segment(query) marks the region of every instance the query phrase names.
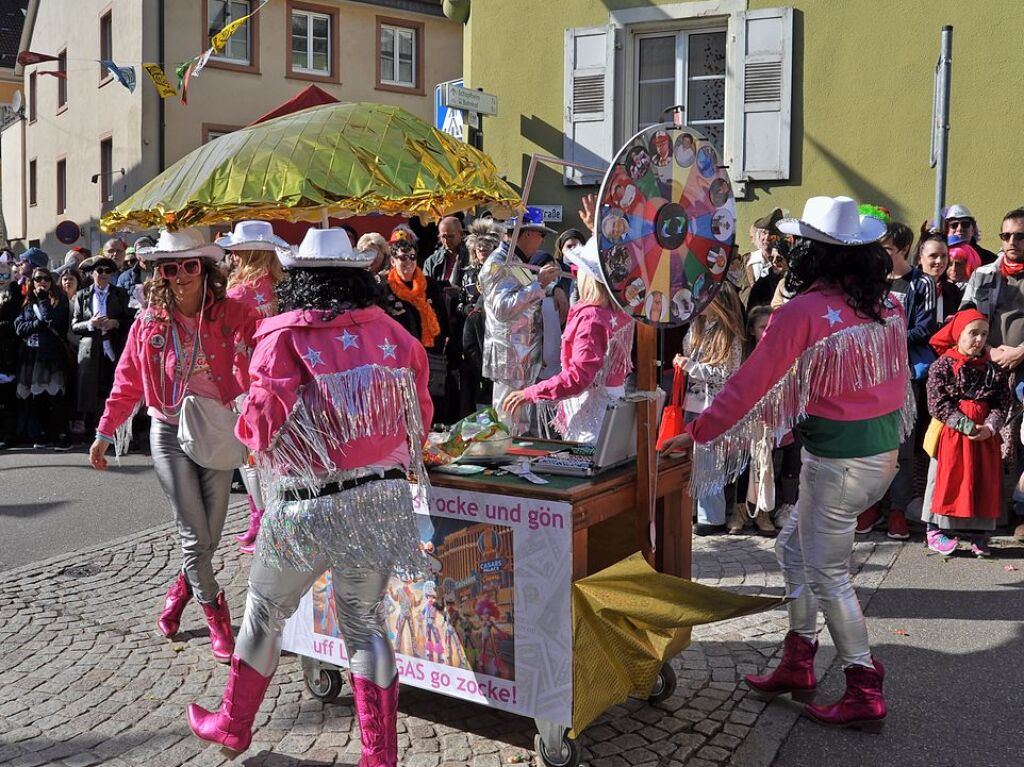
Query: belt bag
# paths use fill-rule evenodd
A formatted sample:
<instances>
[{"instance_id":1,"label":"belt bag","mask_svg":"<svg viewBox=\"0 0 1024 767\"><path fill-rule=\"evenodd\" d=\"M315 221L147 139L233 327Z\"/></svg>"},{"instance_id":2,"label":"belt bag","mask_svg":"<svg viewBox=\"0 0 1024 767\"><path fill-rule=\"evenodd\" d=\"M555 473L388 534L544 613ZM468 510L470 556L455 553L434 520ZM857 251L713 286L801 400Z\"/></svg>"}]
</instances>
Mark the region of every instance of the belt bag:
<instances>
[{"instance_id":1,"label":"belt bag","mask_svg":"<svg viewBox=\"0 0 1024 767\"><path fill-rule=\"evenodd\" d=\"M184 398L180 411L177 437L182 449L191 460L203 467L216 470L230 470L246 464L248 454L246 447L234 436L238 417L233 411L211 398L189 395Z\"/></svg>"}]
</instances>

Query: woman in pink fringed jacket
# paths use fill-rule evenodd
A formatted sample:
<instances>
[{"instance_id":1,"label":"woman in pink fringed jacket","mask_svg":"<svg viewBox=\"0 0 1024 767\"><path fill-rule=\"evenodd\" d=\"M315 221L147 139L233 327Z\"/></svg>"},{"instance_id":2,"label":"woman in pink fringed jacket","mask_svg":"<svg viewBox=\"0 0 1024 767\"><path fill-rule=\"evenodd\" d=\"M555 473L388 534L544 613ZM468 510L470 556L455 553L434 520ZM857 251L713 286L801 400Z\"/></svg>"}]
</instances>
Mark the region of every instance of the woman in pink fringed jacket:
<instances>
[{"instance_id":1,"label":"woman in pink fringed jacket","mask_svg":"<svg viewBox=\"0 0 1024 767\"><path fill-rule=\"evenodd\" d=\"M878 243L886 224L872 217L859 218L857 204L847 197L808 199L802 219L783 219L777 228L797 238L785 284L798 295L774 313L758 346L705 412L687 427L688 433L667 443L663 450L674 451L695 441L706 449L694 452L694 491L722 484L741 470L751 449L766 438L795 429L803 445L799 503L777 538L776 551L792 599L782 661L771 674L745 677L748 685L766 697L788 694L799 700L813 700L816 687L813 659L817 647L816 624L819 603L845 669L847 688L842 698L833 705L807 705L806 716L825 725L880 729L886 715L882 666L872 655L862 612L848 574L857 514L882 497L896 471L898 445L913 426L915 407L909 384L905 324L898 302L888 295L889 258Z\"/></svg>"},{"instance_id":2,"label":"woman in pink fringed jacket","mask_svg":"<svg viewBox=\"0 0 1024 767\"><path fill-rule=\"evenodd\" d=\"M597 441L608 404L624 395L624 382L632 368L631 357L634 333L633 319L616 308L605 284L597 258L596 239L592 237L584 248L566 256L567 260L578 267L577 278L579 301L570 308L561 346L561 373L521 390L510 392L504 401L506 412L513 412L525 403L557 402L551 422L564 440L592 444Z\"/></svg>"},{"instance_id":3,"label":"woman in pink fringed jacket","mask_svg":"<svg viewBox=\"0 0 1024 767\"><path fill-rule=\"evenodd\" d=\"M148 305L132 324L90 452L90 462L98 469L107 468L105 453L111 444L119 456L128 448L132 417L143 402L151 417L150 445L155 472L173 510L182 552L182 568L167 594L157 627L168 639L177 634L184 609L194 594L204 611L210 631L212 653L217 661L228 662L234 647L227 601L216 579L212 562L226 518L232 472L201 466L184 452L177 438L179 414L186 395L206 398L228 407L249 387L248 365L257 319L257 313L225 296L225 277L215 262L224 255L219 247L208 244L196 229L162 232L155 247L140 249L140 255L156 266L154 277L145 286Z\"/></svg>"},{"instance_id":4,"label":"woman in pink fringed jacket","mask_svg":"<svg viewBox=\"0 0 1024 767\"><path fill-rule=\"evenodd\" d=\"M355 253L343 229L310 229L296 254L279 253L289 273L278 289L281 314L261 322L251 366L252 386L237 428L237 436L252 450L269 502L261 525L249 580L248 601L221 706L213 713L193 704L188 709L189 726L200 739L219 744L235 755L251 744L253 722L278 664L283 626L310 587L330 568L337 619L349 657L355 706L362 737L362 767L397 767L398 677L381 601L392 573L415 578L425 569L407 475L411 472L426 486L422 457L423 423L431 423L432 407L428 387L429 368L424 347L378 307L373 279L366 269L375 254Z\"/></svg>"},{"instance_id":5,"label":"woman in pink fringed jacket","mask_svg":"<svg viewBox=\"0 0 1024 767\"><path fill-rule=\"evenodd\" d=\"M216 244L226 250L236 261L228 281L227 296L253 308L262 318L271 317L277 313L276 285L283 279L283 270L277 255L277 249L288 249L288 243L274 233L271 223L266 221L246 220L237 223L232 231L217 239ZM239 470L247 491L249 507L249 523L245 533L235 536L243 553L252 553L265 506L263 494L257 473L250 462L246 462Z\"/></svg>"}]
</instances>

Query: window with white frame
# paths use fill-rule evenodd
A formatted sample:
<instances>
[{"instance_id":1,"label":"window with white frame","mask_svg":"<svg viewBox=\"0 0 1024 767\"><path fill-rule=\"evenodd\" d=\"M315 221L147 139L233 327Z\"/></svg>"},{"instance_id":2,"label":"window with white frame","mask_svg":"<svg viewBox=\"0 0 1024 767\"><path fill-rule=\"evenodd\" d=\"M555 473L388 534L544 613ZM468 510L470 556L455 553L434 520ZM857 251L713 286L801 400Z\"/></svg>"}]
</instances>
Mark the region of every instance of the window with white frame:
<instances>
[{"instance_id":1,"label":"window with white frame","mask_svg":"<svg viewBox=\"0 0 1024 767\"><path fill-rule=\"evenodd\" d=\"M624 141L641 128L673 119L665 110L676 105L684 107L683 121L707 134L734 181L769 181L790 179L790 145L793 140L793 7L746 9L747 0L707 0L701 3L679 2L611 11L608 24L565 29L563 157L595 169L608 164ZM587 169L569 168L563 181L570 186L600 184L603 174ZM712 6L721 14L711 19L693 11L694 6Z\"/></svg>"},{"instance_id":2,"label":"window with white frame","mask_svg":"<svg viewBox=\"0 0 1024 767\"><path fill-rule=\"evenodd\" d=\"M329 76L332 70L331 55L331 15L301 10L293 10L291 19L292 29L291 37L292 43L292 71L309 74Z\"/></svg>"},{"instance_id":3,"label":"window with white frame","mask_svg":"<svg viewBox=\"0 0 1024 767\"><path fill-rule=\"evenodd\" d=\"M208 0L208 37L212 37L218 33L228 24L233 21L248 15L252 9L252 0ZM250 20L246 20L232 35L227 42L224 49L213 58L231 63L246 65L251 64L251 39Z\"/></svg>"},{"instance_id":4,"label":"window with white frame","mask_svg":"<svg viewBox=\"0 0 1024 767\"><path fill-rule=\"evenodd\" d=\"M636 131L672 119L663 111L675 105L683 105L685 122L705 134L722 157L725 135L726 55L726 32L724 28L679 31L638 35L635 47L636 61L634 71L637 76L634 93L634 112L636 116Z\"/></svg>"},{"instance_id":5,"label":"window with white frame","mask_svg":"<svg viewBox=\"0 0 1024 767\"><path fill-rule=\"evenodd\" d=\"M416 60L417 33L415 29L383 24L380 27L380 80L381 84L413 88L417 86Z\"/></svg>"}]
</instances>

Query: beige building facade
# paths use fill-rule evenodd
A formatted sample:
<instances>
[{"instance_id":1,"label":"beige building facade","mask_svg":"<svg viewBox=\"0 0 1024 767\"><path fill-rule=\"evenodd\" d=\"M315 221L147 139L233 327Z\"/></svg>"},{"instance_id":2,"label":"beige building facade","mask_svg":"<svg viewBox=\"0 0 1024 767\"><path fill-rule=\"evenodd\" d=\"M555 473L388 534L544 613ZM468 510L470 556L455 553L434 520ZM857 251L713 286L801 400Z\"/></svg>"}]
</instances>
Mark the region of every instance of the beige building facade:
<instances>
[{"instance_id":1,"label":"beige building facade","mask_svg":"<svg viewBox=\"0 0 1024 767\"><path fill-rule=\"evenodd\" d=\"M187 106L177 96L162 100L140 64L163 61L168 81L177 86L175 68L208 48L210 34L261 5L256 0L30 0L21 48L62 57L61 61L19 68L24 94L23 117L9 123L0 135L2 205L9 238L16 246L40 245L58 266L66 250L76 244L96 249L107 236L98 229L99 218L159 172L204 142L245 125L314 84L341 101L368 101L398 105L425 119L433 120L433 85L462 75L462 26L443 17L440 0L322 1L271 0L233 35L226 48L190 80ZM100 69L99 58L110 58L120 67L135 66L137 84L133 93ZM60 242L55 231L63 220L78 225L82 234L75 242ZM64 68L67 79L41 73Z\"/></svg>"}]
</instances>

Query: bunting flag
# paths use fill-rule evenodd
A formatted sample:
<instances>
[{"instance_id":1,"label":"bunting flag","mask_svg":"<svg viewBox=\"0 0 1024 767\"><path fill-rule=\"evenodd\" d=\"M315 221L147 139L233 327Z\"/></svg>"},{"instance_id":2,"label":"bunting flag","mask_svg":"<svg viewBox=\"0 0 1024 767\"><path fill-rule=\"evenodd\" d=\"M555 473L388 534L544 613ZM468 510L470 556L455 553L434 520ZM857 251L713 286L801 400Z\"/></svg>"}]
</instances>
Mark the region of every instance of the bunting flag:
<instances>
[{"instance_id":1,"label":"bunting flag","mask_svg":"<svg viewBox=\"0 0 1024 767\"><path fill-rule=\"evenodd\" d=\"M212 48L207 50L199 56L194 67L192 68L191 75L193 77L198 77L201 71L206 65L215 51Z\"/></svg>"},{"instance_id":2,"label":"bunting flag","mask_svg":"<svg viewBox=\"0 0 1024 767\"><path fill-rule=\"evenodd\" d=\"M230 22L216 34L210 38L211 50L214 54L218 54L223 50L231 36L249 19L261 10L268 0L264 0L258 7L249 14L234 20Z\"/></svg>"},{"instance_id":3,"label":"bunting flag","mask_svg":"<svg viewBox=\"0 0 1024 767\"><path fill-rule=\"evenodd\" d=\"M58 57L52 55L35 52L29 50L19 51L17 58L17 63L22 66L27 66L40 63L54 61L58 61Z\"/></svg>"},{"instance_id":4,"label":"bunting flag","mask_svg":"<svg viewBox=\"0 0 1024 767\"><path fill-rule=\"evenodd\" d=\"M181 93L181 103L187 106L187 90L193 67L199 59L198 56L188 61L180 63L176 69L176 73L178 80L178 87Z\"/></svg>"},{"instance_id":5,"label":"bunting flag","mask_svg":"<svg viewBox=\"0 0 1024 767\"><path fill-rule=\"evenodd\" d=\"M134 66L119 67L111 60L98 60L130 93L134 92L136 85L136 74Z\"/></svg>"},{"instance_id":6,"label":"bunting flag","mask_svg":"<svg viewBox=\"0 0 1024 767\"><path fill-rule=\"evenodd\" d=\"M35 74L46 75L51 75L57 77L61 79L67 80L67 74L68 74L66 70L38 70Z\"/></svg>"},{"instance_id":7,"label":"bunting flag","mask_svg":"<svg viewBox=\"0 0 1024 767\"><path fill-rule=\"evenodd\" d=\"M146 71L153 83L162 99L177 95L177 91L169 82L164 71L160 65L153 63L143 63L142 68Z\"/></svg>"}]
</instances>

